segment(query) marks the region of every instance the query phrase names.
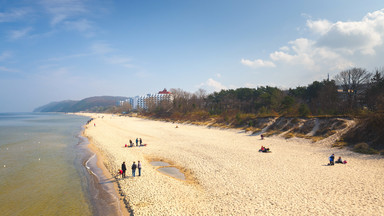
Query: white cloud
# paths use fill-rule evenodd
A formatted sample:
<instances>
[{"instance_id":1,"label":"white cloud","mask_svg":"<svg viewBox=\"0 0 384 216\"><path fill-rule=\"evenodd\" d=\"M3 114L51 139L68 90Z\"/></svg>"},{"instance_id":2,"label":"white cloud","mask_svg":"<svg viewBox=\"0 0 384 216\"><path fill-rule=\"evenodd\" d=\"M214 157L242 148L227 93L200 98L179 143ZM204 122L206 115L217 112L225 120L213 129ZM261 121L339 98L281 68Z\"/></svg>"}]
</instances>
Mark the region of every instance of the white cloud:
<instances>
[{"instance_id":1,"label":"white cloud","mask_svg":"<svg viewBox=\"0 0 384 216\"><path fill-rule=\"evenodd\" d=\"M19 20L23 18L28 14L29 14L30 10L26 8L18 8L20 9L15 9L8 12L0 12L0 23L5 22L13 22Z\"/></svg>"},{"instance_id":2,"label":"white cloud","mask_svg":"<svg viewBox=\"0 0 384 216\"><path fill-rule=\"evenodd\" d=\"M311 21L307 22L309 29L316 33L319 31L319 25L315 25L312 23L323 23L327 22L327 27L324 27L321 33L321 37L317 40L317 46L330 47L328 48L336 49L347 54L352 55L358 52L364 55L374 55L376 48L383 45L384 35L384 9L367 14L361 21L338 22L332 23L325 21Z\"/></svg>"},{"instance_id":3,"label":"white cloud","mask_svg":"<svg viewBox=\"0 0 384 216\"><path fill-rule=\"evenodd\" d=\"M322 35L326 34L332 26L331 22L330 22L327 20L319 20L315 21L311 20L307 20L307 26L310 29L315 33Z\"/></svg>"},{"instance_id":4,"label":"white cloud","mask_svg":"<svg viewBox=\"0 0 384 216\"><path fill-rule=\"evenodd\" d=\"M202 88L206 88L210 89L214 91L219 91L225 89L227 89L227 87L222 84L221 83L217 81L212 79L213 78L209 78L206 82L202 83L197 87Z\"/></svg>"},{"instance_id":5,"label":"white cloud","mask_svg":"<svg viewBox=\"0 0 384 216\"><path fill-rule=\"evenodd\" d=\"M103 62L113 65L121 66L125 68L136 68L138 67L132 64L132 59L123 55L118 55L116 50L109 44L104 42L94 42L90 47L90 51L87 53L77 53L59 57L53 57L45 60L45 61L50 62L55 62L68 60L70 59L83 58L91 56L100 58Z\"/></svg>"},{"instance_id":6,"label":"white cloud","mask_svg":"<svg viewBox=\"0 0 384 216\"><path fill-rule=\"evenodd\" d=\"M41 0L40 2L46 10L52 17L51 23L53 26L58 24L72 17L82 14L87 13L87 10L84 4L84 1L80 0Z\"/></svg>"},{"instance_id":7,"label":"white cloud","mask_svg":"<svg viewBox=\"0 0 384 216\"><path fill-rule=\"evenodd\" d=\"M11 40L15 40L28 36L29 32L30 32L32 31L32 27L28 27L23 29L18 30L14 30L9 32L9 37Z\"/></svg>"},{"instance_id":8,"label":"white cloud","mask_svg":"<svg viewBox=\"0 0 384 216\"><path fill-rule=\"evenodd\" d=\"M372 62L373 58L378 59L380 58L375 56L377 52L384 52L384 48L383 44L384 38L384 9L368 14L359 21L345 21L331 22L325 19L313 20L308 20L306 24L307 28L313 33L313 39L303 37L290 41L287 46L283 46L277 50L269 54L269 59L264 60L258 59L253 61L245 59L241 59L241 63L248 66L256 69L267 66L274 67L281 71L285 71L302 76L305 73L308 78L311 73L314 77L321 73L338 72L347 68L358 66L363 62ZM383 63L376 60L377 66Z\"/></svg>"},{"instance_id":9,"label":"white cloud","mask_svg":"<svg viewBox=\"0 0 384 216\"><path fill-rule=\"evenodd\" d=\"M278 50L284 51L288 51L291 49L287 46L284 46L282 47Z\"/></svg>"},{"instance_id":10,"label":"white cloud","mask_svg":"<svg viewBox=\"0 0 384 216\"><path fill-rule=\"evenodd\" d=\"M85 19L79 19L81 20L71 21L65 21L64 24L65 25L67 29L74 30L75 30L84 34L90 37L94 35L92 32L94 28L92 22L89 21Z\"/></svg>"},{"instance_id":11,"label":"white cloud","mask_svg":"<svg viewBox=\"0 0 384 216\"><path fill-rule=\"evenodd\" d=\"M117 53L115 49L110 46L110 44L103 42L96 42L91 46L92 54L97 55L99 55L106 63L114 65L121 66L127 68L136 68L136 65L131 64L132 60L132 59L124 55L116 54Z\"/></svg>"},{"instance_id":12,"label":"white cloud","mask_svg":"<svg viewBox=\"0 0 384 216\"><path fill-rule=\"evenodd\" d=\"M241 63L244 65L255 68L266 67L276 67L276 66L273 62L269 61L265 61L260 59L252 60L254 61L246 59L241 59Z\"/></svg>"},{"instance_id":13,"label":"white cloud","mask_svg":"<svg viewBox=\"0 0 384 216\"><path fill-rule=\"evenodd\" d=\"M287 50L292 50L294 54L290 54L286 51L274 51L276 52L270 54L270 58L274 61L276 62L280 61L293 65L306 65L310 66L314 65L314 62L312 58L310 58L314 55L313 46L314 42L304 38L300 38L296 40L288 43L292 46L288 49L284 49Z\"/></svg>"},{"instance_id":14,"label":"white cloud","mask_svg":"<svg viewBox=\"0 0 384 216\"><path fill-rule=\"evenodd\" d=\"M92 53L76 53L78 54L73 54L65 56L57 57L53 57L45 60L48 61L61 61L70 59L77 58L85 57L93 55Z\"/></svg>"}]
</instances>

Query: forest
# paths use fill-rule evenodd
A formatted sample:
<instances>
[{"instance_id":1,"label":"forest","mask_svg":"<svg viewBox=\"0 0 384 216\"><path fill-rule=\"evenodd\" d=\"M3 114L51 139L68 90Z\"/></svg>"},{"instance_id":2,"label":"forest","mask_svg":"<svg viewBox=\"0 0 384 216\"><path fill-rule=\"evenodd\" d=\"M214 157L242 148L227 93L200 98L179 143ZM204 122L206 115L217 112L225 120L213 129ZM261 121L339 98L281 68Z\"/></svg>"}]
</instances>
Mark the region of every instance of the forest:
<instances>
[{"instance_id":1,"label":"forest","mask_svg":"<svg viewBox=\"0 0 384 216\"><path fill-rule=\"evenodd\" d=\"M147 109L139 110L144 114L177 119L194 117L202 120L213 116L222 115L235 115L248 114L256 117L277 116L307 117L312 116L359 116L374 113L382 113L384 109L384 68L377 68L373 73L361 68L352 68L341 72L332 79L328 79L321 81L315 81L307 86L301 86L284 90L275 87L267 86L263 86L255 88L243 88L223 90L209 94L200 88L196 93L191 93L178 89L171 89L173 96L173 101L163 101L159 104L153 103L147 103Z\"/></svg>"}]
</instances>

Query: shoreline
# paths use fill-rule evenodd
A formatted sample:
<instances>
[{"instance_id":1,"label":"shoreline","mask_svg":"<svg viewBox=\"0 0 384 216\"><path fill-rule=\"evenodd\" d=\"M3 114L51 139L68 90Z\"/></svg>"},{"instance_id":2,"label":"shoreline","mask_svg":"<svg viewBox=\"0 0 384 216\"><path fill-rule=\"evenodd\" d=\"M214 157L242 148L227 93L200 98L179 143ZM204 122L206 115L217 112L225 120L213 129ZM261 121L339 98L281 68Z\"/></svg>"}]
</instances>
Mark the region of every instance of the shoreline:
<instances>
[{"instance_id":1,"label":"shoreline","mask_svg":"<svg viewBox=\"0 0 384 216\"><path fill-rule=\"evenodd\" d=\"M117 182L115 177L108 171L104 164L105 160L104 156L100 150L94 145L92 137L87 136L85 130L87 129L87 125L84 125L84 129L81 135L82 136L88 140L88 144L87 146L88 150L96 155L96 163L97 167L101 170L104 176L108 179L112 179L114 191L115 194L113 194L118 200L118 207L120 211L119 215L124 216L128 216L132 215L124 202L124 199L121 198L119 191L119 186Z\"/></svg>"},{"instance_id":2,"label":"shoreline","mask_svg":"<svg viewBox=\"0 0 384 216\"><path fill-rule=\"evenodd\" d=\"M344 149L330 148L326 145L317 145L302 139L293 139L287 140L277 137L261 139L241 130L226 130L178 123L178 127L170 122L162 122L130 117L123 117L105 114L81 114L96 117L86 131L86 136L100 156L97 162L105 166L105 172L117 170L124 160L129 166L132 161L141 160L143 165L142 176L133 178L128 173L127 178L115 183L115 191L121 189L130 208L137 215L234 215L307 214L330 215L338 214L353 215L365 213L373 215L384 215L384 195L380 192L384 190L384 161L381 157L357 154ZM168 161L193 181L182 181L160 173L150 164L152 160ZM328 156L333 153L348 161L347 165L327 166ZM123 148L124 144L138 137L142 137L147 147ZM271 148L272 154L257 153L261 145Z\"/></svg>"}]
</instances>

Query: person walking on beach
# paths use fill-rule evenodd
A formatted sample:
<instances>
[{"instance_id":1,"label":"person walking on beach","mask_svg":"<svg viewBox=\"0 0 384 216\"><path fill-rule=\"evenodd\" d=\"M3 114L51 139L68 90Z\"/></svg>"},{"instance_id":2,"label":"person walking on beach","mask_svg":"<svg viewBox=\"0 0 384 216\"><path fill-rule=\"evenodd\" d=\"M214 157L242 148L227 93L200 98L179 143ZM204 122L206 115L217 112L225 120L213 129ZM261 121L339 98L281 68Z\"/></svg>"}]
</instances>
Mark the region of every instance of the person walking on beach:
<instances>
[{"instance_id":1,"label":"person walking on beach","mask_svg":"<svg viewBox=\"0 0 384 216\"><path fill-rule=\"evenodd\" d=\"M138 138L136 138L136 146L138 146Z\"/></svg>"},{"instance_id":2,"label":"person walking on beach","mask_svg":"<svg viewBox=\"0 0 384 216\"><path fill-rule=\"evenodd\" d=\"M142 145L142 139L141 138L139 139L140 145L141 147Z\"/></svg>"},{"instance_id":3,"label":"person walking on beach","mask_svg":"<svg viewBox=\"0 0 384 216\"><path fill-rule=\"evenodd\" d=\"M139 176L141 176L141 167L142 169L141 163L142 162L138 161L137 168L138 166Z\"/></svg>"},{"instance_id":4,"label":"person walking on beach","mask_svg":"<svg viewBox=\"0 0 384 216\"><path fill-rule=\"evenodd\" d=\"M126 168L125 162L123 162L121 170L122 170L122 177L125 178Z\"/></svg>"},{"instance_id":5,"label":"person walking on beach","mask_svg":"<svg viewBox=\"0 0 384 216\"><path fill-rule=\"evenodd\" d=\"M134 161L131 168L132 168L132 176L135 177L135 174L137 166Z\"/></svg>"}]
</instances>

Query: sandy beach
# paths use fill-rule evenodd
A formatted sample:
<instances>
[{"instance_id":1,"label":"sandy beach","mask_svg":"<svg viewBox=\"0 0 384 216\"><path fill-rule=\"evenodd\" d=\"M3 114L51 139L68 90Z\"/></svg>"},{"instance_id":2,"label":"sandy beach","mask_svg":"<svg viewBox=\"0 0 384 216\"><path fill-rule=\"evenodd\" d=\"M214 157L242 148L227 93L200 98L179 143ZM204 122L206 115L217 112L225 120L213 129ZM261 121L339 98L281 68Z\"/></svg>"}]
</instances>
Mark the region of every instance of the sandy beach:
<instances>
[{"instance_id":1,"label":"sandy beach","mask_svg":"<svg viewBox=\"0 0 384 216\"><path fill-rule=\"evenodd\" d=\"M123 117L101 114L83 114L94 118L91 124L87 125L84 132L102 159L105 166L112 176L116 175L124 160L127 165L127 178L115 181L117 188L121 188L121 198L126 201L134 215L384 215L384 159L379 156L362 155L343 149L331 148L327 145L318 145L303 139L294 139L286 140L277 136L261 140L259 136L254 136L241 130L212 128L207 127L149 120L131 117ZM157 166L150 165L150 161L164 161L182 171L187 176L185 181L160 173ZM349 162L345 165L327 166L328 158L333 153ZM132 177L130 168L133 161L142 161L142 176ZM147 146L142 147L124 148L131 138L134 143L140 137ZM272 153L258 153L261 144L272 149Z\"/></svg>"}]
</instances>

